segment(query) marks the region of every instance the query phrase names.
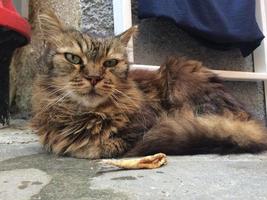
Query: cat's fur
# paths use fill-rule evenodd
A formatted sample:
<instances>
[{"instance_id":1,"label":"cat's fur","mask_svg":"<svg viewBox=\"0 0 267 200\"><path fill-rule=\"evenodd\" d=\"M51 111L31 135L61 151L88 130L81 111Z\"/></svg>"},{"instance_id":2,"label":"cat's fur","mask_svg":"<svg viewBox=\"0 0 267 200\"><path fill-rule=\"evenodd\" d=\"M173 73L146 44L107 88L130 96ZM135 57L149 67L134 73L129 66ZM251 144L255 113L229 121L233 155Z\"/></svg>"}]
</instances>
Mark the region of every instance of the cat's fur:
<instances>
[{"instance_id":1,"label":"cat's fur","mask_svg":"<svg viewBox=\"0 0 267 200\"><path fill-rule=\"evenodd\" d=\"M139 70L128 72L129 65L126 52L126 46L130 38L137 31L135 26L117 37L105 39L95 39L84 33L65 27L52 12L39 15L42 32L47 42L47 48L44 57L45 64L43 72L39 74L34 84L33 99L33 117L31 122L32 126L39 136L41 142L47 150L60 155L67 155L80 158L89 158L93 159L126 156L138 156L161 152L169 154L228 153L259 152L267 149L267 136L265 127L253 119L245 110L242 105L226 92L219 78L199 62L180 58L170 58L156 71ZM65 53L72 53L83 59L82 64L72 64L64 57ZM108 68L103 66L104 61L114 58L118 60L116 66Z\"/></svg>"}]
</instances>

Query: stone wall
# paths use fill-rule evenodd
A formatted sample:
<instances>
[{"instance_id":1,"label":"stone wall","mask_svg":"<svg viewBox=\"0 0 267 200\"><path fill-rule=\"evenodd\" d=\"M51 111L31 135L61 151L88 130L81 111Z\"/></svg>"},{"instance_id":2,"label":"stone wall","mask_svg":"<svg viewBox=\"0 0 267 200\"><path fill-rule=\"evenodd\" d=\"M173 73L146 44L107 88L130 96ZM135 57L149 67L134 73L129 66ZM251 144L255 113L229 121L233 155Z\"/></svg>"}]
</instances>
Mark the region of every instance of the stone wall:
<instances>
[{"instance_id":1,"label":"stone wall","mask_svg":"<svg viewBox=\"0 0 267 200\"><path fill-rule=\"evenodd\" d=\"M113 11L112 0L80 0L81 4L81 28L86 31L88 31L91 35L98 36L109 36L113 34Z\"/></svg>"},{"instance_id":2,"label":"stone wall","mask_svg":"<svg viewBox=\"0 0 267 200\"><path fill-rule=\"evenodd\" d=\"M207 66L213 69L238 70L243 71L253 71L253 57L243 58L238 50L224 51L218 51L204 47L170 21L166 20L150 19L139 21L137 17L137 5L136 0L133 0L133 20L135 24L140 24L140 32L135 41L135 62L137 63L158 65L164 61L165 57L172 55L176 55L185 56L191 59L196 59L201 61ZM81 19L80 27L93 35L102 36L113 35L113 17L112 0L67 0L61 1L51 0L47 3L55 8L63 19L74 26L79 26L79 19ZM13 106L18 113L27 113L30 108L30 94L32 79L34 76L34 69L37 65L36 60L40 53L39 46L40 41L33 35L32 44L25 48L19 51L15 57L17 62L13 66L12 70L14 75L13 85L19 87L12 88ZM265 110L263 90L263 82L226 82L225 85L238 99L242 100L249 110L257 116L260 120L265 120ZM41 0L37 1L40 5ZM33 18L32 23L35 23Z\"/></svg>"},{"instance_id":3,"label":"stone wall","mask_svg":"<svg viewBox=\"0 0 267 200\"><path fill-rule=\"evenodd\" d=\"M38 24L38 20L36 20L36 15L39 8L50 8L54 9L58 16L66 23L73 26L78 28L80 25L80 7L79 0L63 0L65 1L49 0L44 1L42 0L29 0L29 21L32 27L32 36L30 44L16 51L13 57L13 61L10 67L10 73L11 77L10 84L11 84L10 91L10 98L11 110L13 117L26 118L29 116L31 105L31 91L33 82L36 72L40 66L38 60L43 50L43 43L38 36L39 28Z\"/></svg>"}]
</instances>

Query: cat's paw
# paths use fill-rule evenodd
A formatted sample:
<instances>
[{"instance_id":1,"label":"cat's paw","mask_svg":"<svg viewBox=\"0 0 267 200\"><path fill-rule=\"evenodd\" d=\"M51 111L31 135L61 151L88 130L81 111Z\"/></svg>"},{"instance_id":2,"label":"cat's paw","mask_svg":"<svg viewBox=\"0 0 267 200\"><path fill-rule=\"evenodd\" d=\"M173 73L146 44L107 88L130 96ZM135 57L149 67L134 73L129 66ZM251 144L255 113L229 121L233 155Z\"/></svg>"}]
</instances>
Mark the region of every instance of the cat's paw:
<instances>
[{"instance_id":1,"label":"cat's paw","mask_svg":"<svg viewBox=\"0 0 267 200\"><path fill-rule=\"evenodd\" d=\"M102 121L98 120L99 121L95 120L91 120L88 124L86 128L88 131L89 129L90 134L92 135L96 135L101 133L102 127Z\"/></svg>"}]
</instances>

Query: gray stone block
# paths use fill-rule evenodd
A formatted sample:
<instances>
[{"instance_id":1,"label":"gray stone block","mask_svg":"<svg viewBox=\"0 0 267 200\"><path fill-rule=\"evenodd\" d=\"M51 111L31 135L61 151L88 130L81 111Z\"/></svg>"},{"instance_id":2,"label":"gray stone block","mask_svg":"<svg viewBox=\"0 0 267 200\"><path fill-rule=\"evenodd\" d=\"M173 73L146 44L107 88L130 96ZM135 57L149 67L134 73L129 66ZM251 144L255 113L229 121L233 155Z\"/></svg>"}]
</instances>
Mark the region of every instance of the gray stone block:
<instances>
[{"instance_id":1,"label":"gray stone block","mask_svg":"<svg viewBox=\"0 0 267 200\"><path fill-rule=\"evenodd\" d=\"M108 36L113 35L113 13L112 0L82 0L80 1L81 5L81 10L82 14L81 19L82 24L81 25L82 29L89 32L89 34L97 36Z\"/></svg>"}]
</instances>

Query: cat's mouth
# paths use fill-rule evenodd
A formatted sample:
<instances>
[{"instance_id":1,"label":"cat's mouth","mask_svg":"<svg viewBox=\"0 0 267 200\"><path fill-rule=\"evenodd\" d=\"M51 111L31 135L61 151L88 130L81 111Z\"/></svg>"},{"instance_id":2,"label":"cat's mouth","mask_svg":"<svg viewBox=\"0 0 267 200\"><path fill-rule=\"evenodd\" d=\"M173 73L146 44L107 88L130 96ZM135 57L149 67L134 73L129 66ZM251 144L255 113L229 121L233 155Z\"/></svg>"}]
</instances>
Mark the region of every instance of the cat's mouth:
<instances>
[{"instance_id":1,"label":"cat's mouth","mask_svg":"<svg viewBox=\"0 0 267 200\"><path fill-rule=\"evenodd\" d=\"M79 91L75 91L81 96L86 96L89 97L87 96L95 98L96 97L101 97L103 96L99 94L95 89L96 88L92 88L89 92L88 90L86 91L87 90Z\"/></svg>"},{"instance_id":2,"label":"cat's mouth","mask_svg":"<svg viewBox=\"0 0 267 200\"><path fill-rule=\"evenodd\" d=\"M102 96L98 93L96 91L93 87L88 93L88 96L93 97L100 97Z\"/></svg>"}]
</instances>

